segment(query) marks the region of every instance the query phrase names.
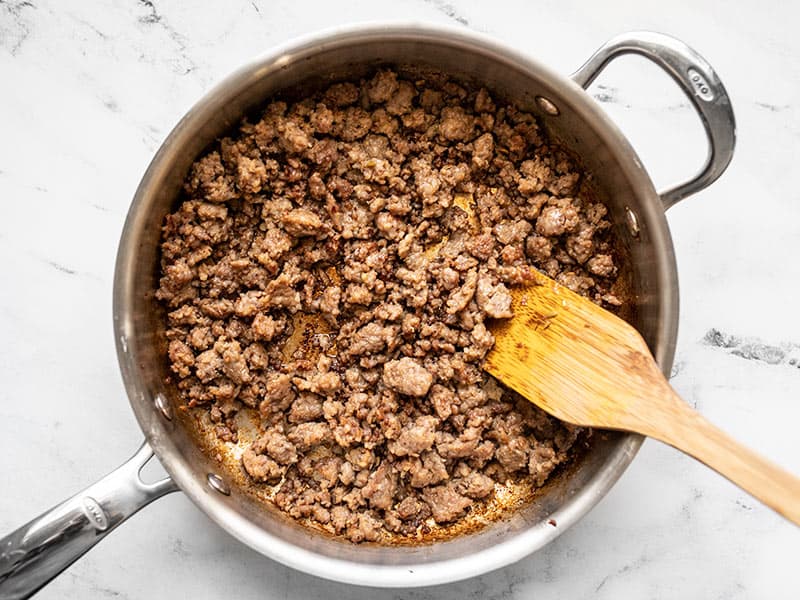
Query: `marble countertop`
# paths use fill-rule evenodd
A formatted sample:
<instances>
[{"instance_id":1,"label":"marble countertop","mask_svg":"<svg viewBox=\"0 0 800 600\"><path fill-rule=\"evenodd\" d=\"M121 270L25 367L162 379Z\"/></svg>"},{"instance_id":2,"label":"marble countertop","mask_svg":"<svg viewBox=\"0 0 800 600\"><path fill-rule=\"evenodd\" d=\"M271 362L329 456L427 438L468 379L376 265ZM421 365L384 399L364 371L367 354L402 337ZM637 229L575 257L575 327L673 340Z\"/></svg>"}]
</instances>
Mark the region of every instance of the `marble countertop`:
<instances>
[{"instance_id":1,"label":"marble countertop","mask_svg":"<svg viewBox=\"0 0 800 600\"><path fill-rule=\"evenodd\" d=\"M797 306L800 277L800 42L797 4L743 0L735 5L677 0L651 7L646 3L553 1L361 0L345 3L288 0L80 2L0 0L0 381L0 534L8 531L105 474L129 456L142 440L119 377L111 329L111 291L116 245L133 191L153 154L176 121L211 85L253 55L296 35L357 20L415 20L455 24L484 32L568 74L609 37L632 28L667 32L696 47L718 71L731 96L738 120L738 148L728 172L714 185L668 211L681 282L680 334L672 382L679 393L711 420L793 472L800 473L800 323ZM505 569L451 585L409 590L375 590L326 582L265 559L225 534L179 493L160 500L127 523L40 593L40 598L266 598L279 600L338 598L399 600L533 598L798 598L798 530L716 474L668 447L649 441L614 489L588 516L545 549ZM688 176L702 162L706 148L701 129L685 98L666 76L640 59L626 58L611 66L591 90L632 141L659 187Z\"/></svg>"}]
</instances>

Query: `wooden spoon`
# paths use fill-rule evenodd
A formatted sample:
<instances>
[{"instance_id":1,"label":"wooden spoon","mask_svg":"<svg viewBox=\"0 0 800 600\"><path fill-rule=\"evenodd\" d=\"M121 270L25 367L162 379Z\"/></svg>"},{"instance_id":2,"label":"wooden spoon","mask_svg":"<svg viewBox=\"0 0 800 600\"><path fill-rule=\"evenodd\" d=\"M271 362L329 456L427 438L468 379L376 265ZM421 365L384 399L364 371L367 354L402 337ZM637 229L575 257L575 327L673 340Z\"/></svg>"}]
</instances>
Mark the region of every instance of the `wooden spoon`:
<instances>
[{"instance_id":1,"label":"wooden spoon","mask_svg":"<svg viewBox=\"0 0 800 600\"><path fill-rule=\"evenodd\" d=\"M800 525L800 480L742 445L707 421L680 398L667 382L638 332L626 322L532 269L533 284L512 289L514 318L495 322L491 329L497 341L487 357L484 368L495 377L558 419L577 425L634 432L658 439L684 452L709 466L794 523Z\"/></svg>"}]
</instances>

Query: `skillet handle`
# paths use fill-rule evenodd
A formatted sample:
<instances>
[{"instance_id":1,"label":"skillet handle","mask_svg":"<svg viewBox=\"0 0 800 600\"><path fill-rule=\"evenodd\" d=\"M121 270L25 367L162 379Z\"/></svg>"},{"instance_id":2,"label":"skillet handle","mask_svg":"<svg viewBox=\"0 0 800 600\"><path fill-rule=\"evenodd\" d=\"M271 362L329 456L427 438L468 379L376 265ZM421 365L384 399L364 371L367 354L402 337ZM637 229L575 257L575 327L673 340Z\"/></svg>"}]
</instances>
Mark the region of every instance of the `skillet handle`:
<instances>
[{"instance_id":1,"label":"skillet handle","mask_svg":"<svg viewBox=\"0 0 800 600\"><path fill-rule=\"evenodd\" d=\"M151 484L144 483L139 476L140 471L154 454L146 441L132 458L96 483L41 515L0 540L0 600L14 600L30 597L79 558L129 517L148 504L164 495L179 489L169 477Z\"/></svg>"},{"instance_id":2,"label":"skillet handle","mask_svg":"<svg viewBox=\"0 0 800 600\"><path fill-rule=\"evenodd\" d=\"M651 32L630 32L612 38L589 58L571 77L580 86L587 88L592 82L613 59L624 54L638 54L650 60L666 71L681 88L692 103L702 122L709 142L708 154L704 165L694 177L659 193L666 210L684 198L703 189L712 183L724 172L731 160L735 144L736 132L735 119L728 94L713 69L704 58L681 41L663 34Z\"/></svg>"}]
</instances>

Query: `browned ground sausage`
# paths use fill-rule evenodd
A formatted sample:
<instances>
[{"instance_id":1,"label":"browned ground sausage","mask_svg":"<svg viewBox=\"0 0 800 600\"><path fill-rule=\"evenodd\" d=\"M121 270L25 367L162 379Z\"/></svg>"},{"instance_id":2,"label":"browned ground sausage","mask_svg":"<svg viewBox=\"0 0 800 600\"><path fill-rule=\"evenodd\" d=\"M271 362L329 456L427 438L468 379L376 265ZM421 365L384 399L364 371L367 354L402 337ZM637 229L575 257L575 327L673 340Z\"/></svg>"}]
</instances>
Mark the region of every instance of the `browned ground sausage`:
<instances>
[{"instance_id":1,"label":"browned ground sausage","mask_svg":"<svg viewBox=\"0 0 800 600\"><path fill-rule=\"evenodd\" d=\"M492 97L488 90L465 87L440 76L409 81L386 69L363 81L336 84L312 97L292 104L272 102L256 123L245 122L196 161L184 185L185 199L164 223L159 298L167 308L168 357L184 403L209 412L224 440L236 441L235 413L244 406L259 408L263 434L243 453L243 467L254 481L279 485L274 503L294 517L306 518L355 542L380 540L385 533L412 534L430 518L439 523L456 522L476 504L493 497L495 482L531 476L539 486L568 456L578 431L552 419L491 379L480 365L494 341L485 321L511 317L509 288L522 282L531 265L600 303L616 305L617 256L605 207L585 197L582 175L564 152L547 140L533 116ZM316 321L308 331L299 316Z\"/></svg>"}]
</instances>

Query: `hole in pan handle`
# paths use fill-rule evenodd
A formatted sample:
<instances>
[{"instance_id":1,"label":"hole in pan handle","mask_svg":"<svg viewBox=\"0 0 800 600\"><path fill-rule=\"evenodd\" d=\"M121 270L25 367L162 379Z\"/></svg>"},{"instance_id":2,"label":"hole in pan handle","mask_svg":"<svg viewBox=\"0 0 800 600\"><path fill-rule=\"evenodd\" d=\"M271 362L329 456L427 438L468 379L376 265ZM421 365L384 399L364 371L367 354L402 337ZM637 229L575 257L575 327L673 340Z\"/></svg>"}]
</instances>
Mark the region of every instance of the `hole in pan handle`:
<instances>
[{"instance_id":1,"label":"hole in pan handle","mask_svg":"<svg viewBox=\"0 0 800 600\"><path fill-rule=\"evenodd\" d=\"M729 97L722 83L709 63L693 49L673 37L658 33L642 31L625 33L611 39L593 54L571 77L580 86L586 89L613 59L624 54L638 54L650 60L667 72L686 94L701 119L709 142L707 158L701 169L694 177L659 193L666 210L684 198L701 190L713 183L724 172L731 160L735 146L736 132L735 120Z\"/></svg>"},{"instance_id":2,"label":"hole in pan handle","mask_svg":"<svg viewBox=\"0 0 800 600\"><path fill-rule=\"evenodd\" d=\"M141 481L140 470L154 455L146 441L129 460L94 484L37 517L0 540L0 599L5 600L28 598L68 567L125 520L153 501L164 495L179 489L169 477L150 484Z\"/></svg>"}]
</instances>

